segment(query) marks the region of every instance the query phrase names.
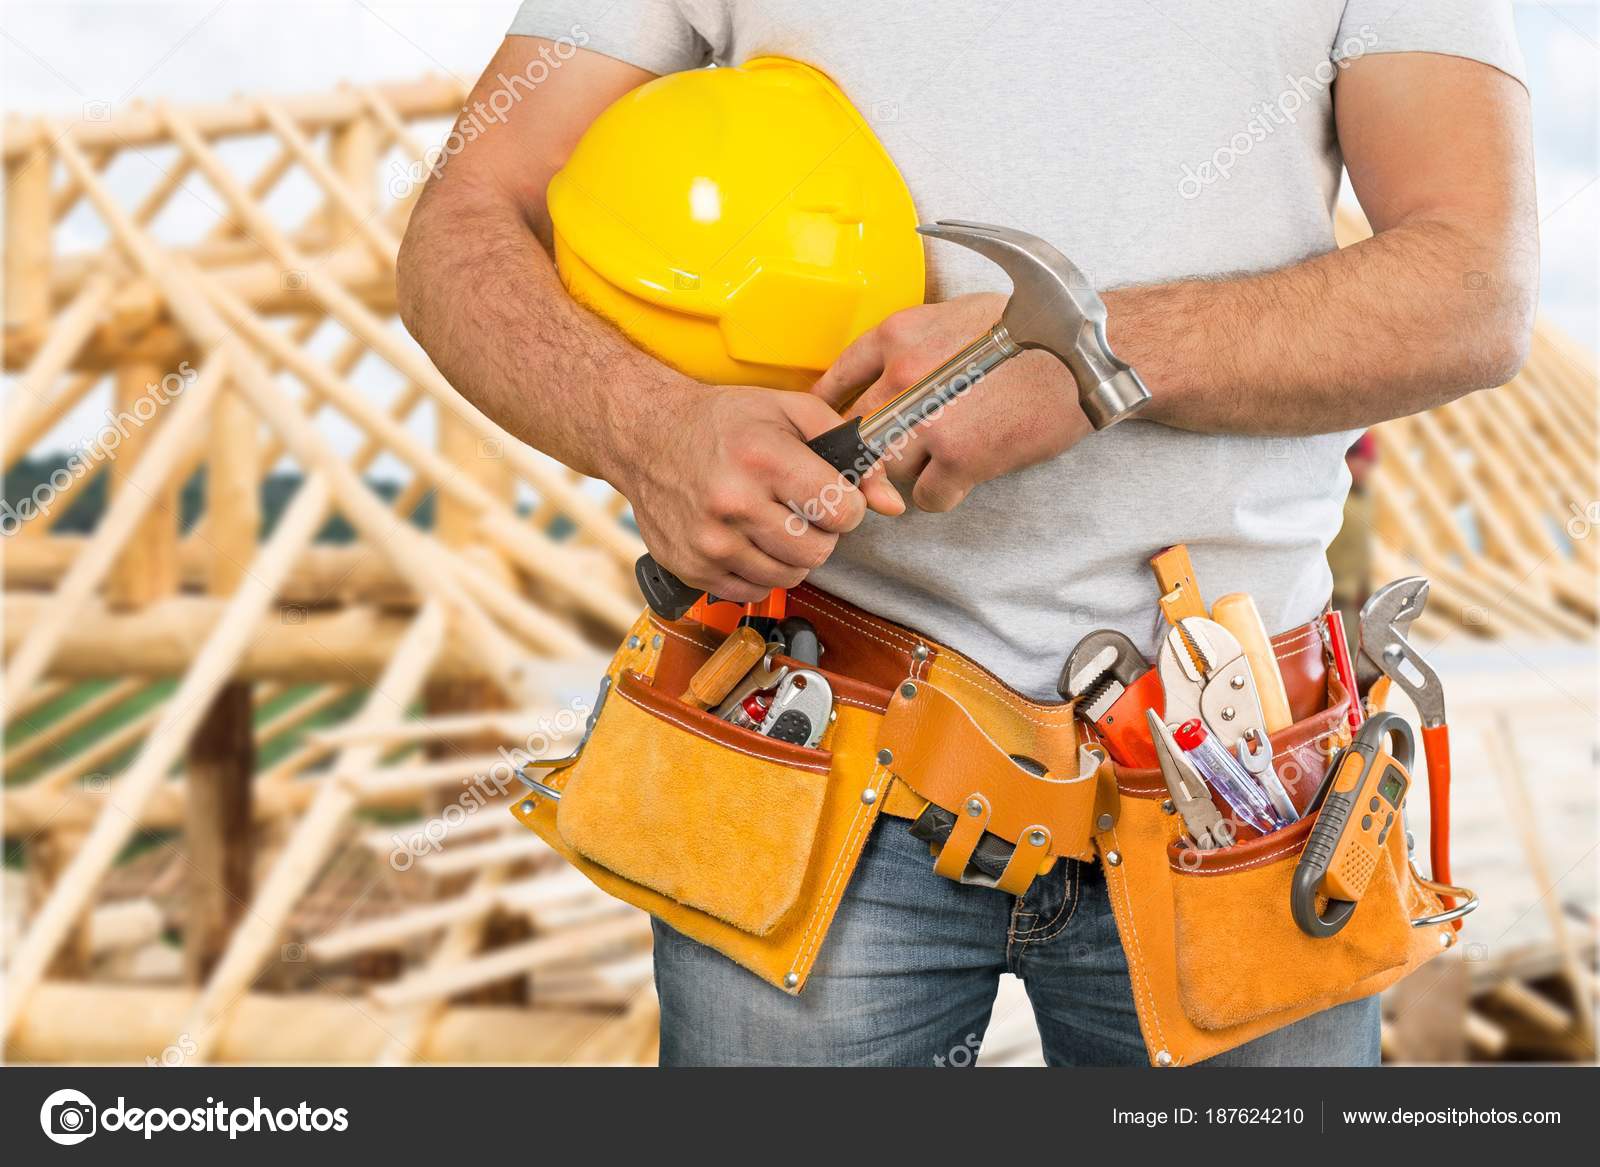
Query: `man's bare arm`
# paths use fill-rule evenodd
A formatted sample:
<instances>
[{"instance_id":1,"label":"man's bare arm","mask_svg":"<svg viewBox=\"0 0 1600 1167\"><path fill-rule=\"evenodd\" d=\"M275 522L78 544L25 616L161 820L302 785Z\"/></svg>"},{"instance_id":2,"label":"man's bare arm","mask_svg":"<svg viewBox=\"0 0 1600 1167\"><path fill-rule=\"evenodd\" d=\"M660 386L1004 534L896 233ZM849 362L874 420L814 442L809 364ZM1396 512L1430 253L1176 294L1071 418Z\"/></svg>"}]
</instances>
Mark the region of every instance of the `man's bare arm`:
<instances>
[{"instance_id":1,"label":"man's bare arm","mask_svg":"<svg viewBox=\"0 0 1600 1167\"><path fill-rule=\"evenodd\" d=\"M1141 417L1193 431L1297 435L1360 427L1432 407L1470 391L1500 384L1520 367L1529 344L1537 280L1537 231L1526 93L1516 81L1483 63L1431 54L1383 54L1357 60L1339 75L1334 96L1340 137L1353 186L1378 234L1363 243L1265 273L1126 288L1105 293L1111 344L1141 374L1155 397ZM1048 355L1027 354L991 373L969 404L921 430L889 472L923 510L951 510L979 483L1054 458L1089 433L1068 373ZM985 292L900 312L858 339L820 379L814 391L826 401L865 412L893 396L997 315L1007 297Z\"/></svg>"},{"instance_id":2,"label":"man's bare arm","mask_svg":"<svg viewBox=\"0 0 1600 1167\"><path fill-rule=\"evenodd\" d=\"M1309 434L1362 426L1433 407L1470 391L1502 384L1521 367L1530 340L1538 277L1537 231L1527 93L1513 78L1478 62L1431 54L1380 54L1351 63L1335 82L1334 101L1339 136L1354 191L1376 234L1359 244L1259 276L1191 281L1108 293L1112 344L1141 372L1155 395L1146 417L1182 428L1236 433Z\"/></svg>"},{"instance_id":3,"label":"man's bare arm","mask_svg":"<svg viewBox=\"0 0 1600 1167\"><path fill-rule=\"evenodd\" d=\"M397 267L400 314L411 332L458 391L513 434L586 474L604 477L613 443L602 438L648 422L639 416L683 389L676 378L566 296L545 249L552 235L542 194L588 123L615 98L652 78L646 71L597 54L577 53L531 89L518 80L521 102L504 123L490 122L455 155L443 154L409 222ZM473 90L466 109L506 87L497 77L517 78L547 42L508 37ZM559 118L540 118L544 132L531 134L522 104L534 113L558 107L566 112Z\"/></svg>"},{"instance_id":4,"label":"man's bare arm","mask_svg":"<svg viewBox=\"0 0 1600 1167\"><path fill-rule=\"evenodd\" d=\"M755 600L773 586L792 586L832 551L838 533L856 526L863 514L862 494L849 488L837 509L796 535L785 500L806 501L840 478L802 443L840 420L816 397L752 388L707 387L675 372L636 348L609 325L569 298L548 255L553 232L545 204L546 188L592 120L620 95L651 79L651 73L582 49L549 69L537 87L516 80L518 99L500 123L490 123L438 167L414 210L401 250L397 275L400 313L407 327L458 391L511 434L584 473L604 478L628 496L649 549L683 578L733 600ZM467 100L469 112L535 63L552 42L530 37L508 37ZM861 492L880 509L896 509L899 501L885 485L868 482Z\"/></svg>"}]
</instances>

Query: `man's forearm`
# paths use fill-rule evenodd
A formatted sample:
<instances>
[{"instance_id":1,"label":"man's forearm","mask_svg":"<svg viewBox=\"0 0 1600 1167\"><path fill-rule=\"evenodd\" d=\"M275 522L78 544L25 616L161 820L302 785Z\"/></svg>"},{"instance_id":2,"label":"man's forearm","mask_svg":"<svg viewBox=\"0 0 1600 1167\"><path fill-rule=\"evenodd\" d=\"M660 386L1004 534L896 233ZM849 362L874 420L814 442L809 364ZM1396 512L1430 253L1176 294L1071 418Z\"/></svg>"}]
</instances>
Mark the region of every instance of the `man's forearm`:
<instances>
[{"instance_id":1,"label":"man's forearm","mask_svg":"<svg viewBox=\"0 0 1600 1167\"><path fill-rule=\"evenodd\" d=\"M1145 417L1174 427L1205 432L1298 435L1354 428L1427 409L1475 389L1502 384L1523 361L1535 295L1533 260L1521 245L1485 245L1444 219L1398 225L1362 243L1261 275L1194 280L1108 292L1109 337L1117 353L1137 369L1155 396Z\"/></svg>"},{"instance_id":2,"label":"man's forearm","mask_svg":"<svg viewBox=\"0 0 1600 1167\"><path fill-rule=\"evenodd\" d=\"M400 313L407 327L451 383L479 409L518 438L583 473L618 483L618 454L634 445L628 438L650 423L651 412L670 408L671 399L694 386L629 343L609 325L571 300L528 221L490 183L475 189L468 178L448 174L452 188L429 192L415 213L401 251L398 282Z\"/></svg>"}]
</instances>

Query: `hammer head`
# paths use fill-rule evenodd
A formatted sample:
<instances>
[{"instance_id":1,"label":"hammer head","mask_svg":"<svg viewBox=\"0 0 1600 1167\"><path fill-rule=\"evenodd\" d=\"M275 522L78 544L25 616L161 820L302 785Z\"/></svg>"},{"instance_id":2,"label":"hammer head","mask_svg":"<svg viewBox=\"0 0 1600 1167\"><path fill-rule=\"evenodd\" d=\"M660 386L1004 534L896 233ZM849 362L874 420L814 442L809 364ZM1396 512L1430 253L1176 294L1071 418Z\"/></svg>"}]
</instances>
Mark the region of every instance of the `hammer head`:
<instances>
[{"instance_id":1,"label":"hammer head","mask_svg":"<svg viewBox=\"0 0 1600 1167\"><path fill-rule=\"evenodd\" d=\"M999 322L1017 347L1047 350L1068 367L1077 382L1080 406L1095 429L1104 429L1143 407L1151 396L1135 372L1112 352L1105 336L1106 310L1102 300L1076 265L1051 244L1035 236L1004 227L956 220L942 220L917 228L924 235L957 243L988 257L1005 271L1013 283L1013 292Z\"/></svg>"}]
</instances>

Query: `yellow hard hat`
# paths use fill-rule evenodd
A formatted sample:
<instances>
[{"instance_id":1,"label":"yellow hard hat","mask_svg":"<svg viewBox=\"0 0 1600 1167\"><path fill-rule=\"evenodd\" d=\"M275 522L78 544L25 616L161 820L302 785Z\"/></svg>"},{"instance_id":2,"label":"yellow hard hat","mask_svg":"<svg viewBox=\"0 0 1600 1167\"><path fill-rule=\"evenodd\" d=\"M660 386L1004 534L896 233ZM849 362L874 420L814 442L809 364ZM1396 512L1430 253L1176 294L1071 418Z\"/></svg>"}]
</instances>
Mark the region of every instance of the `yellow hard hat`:
<instances>
[{"instance_id":1,"label":"yellow hard hat","mask_svg":"<svg viewBox=\"0 0 1600 1167\"><path fill-rule=\"evenodd\" d=\"M622 97L593 122L547 190L558 269L571 295L614 323L638 345L682 372L704 382L804 389L860 334L897 310L923 302L924 254L913 203L901 176L874 133L831 80L813 68L786 59L759 58L736 68L712 68L665 75Z\"/></svg>"}]
</instances>

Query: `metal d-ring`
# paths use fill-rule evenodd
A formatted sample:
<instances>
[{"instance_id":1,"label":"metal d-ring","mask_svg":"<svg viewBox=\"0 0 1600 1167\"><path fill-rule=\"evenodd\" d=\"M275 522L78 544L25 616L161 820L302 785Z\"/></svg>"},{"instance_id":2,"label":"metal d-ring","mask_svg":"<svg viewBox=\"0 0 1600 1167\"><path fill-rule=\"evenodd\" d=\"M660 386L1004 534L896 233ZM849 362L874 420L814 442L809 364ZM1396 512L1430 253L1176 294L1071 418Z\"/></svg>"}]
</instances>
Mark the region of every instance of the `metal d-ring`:
<instances>
[{"instance_id":1,"label":"metal d-ring","mask_svg":"<svg viewBox=\"0 0 1600 1167\"><path fill-rule=\"evenodd\" d=\"M542 770L553 772L570 766L578 760L589 741L611 688L611 678L608 674L602 681L593 707L585 723L584 733L572 751L558 758L530 760L517 769L517 776L534 794L555 801L560 801L562 794L560 790L530 776L528 770Z\"/></svg>"},{"instance_id":2,"label":"metal d-ring","mask_svg":"<svg viewBox=\"0 0 1600 1167\"><path fill-rule=\"evenodd\" d=\"M1462 918L1476 910L1480 902L1479 897L1468 889L1452 888L1445 894L1451 894L1451 898L1465 897L1464 901L1451 908L1438 913L1410 920L1412 928L1417 928L1452 922Z\"/></svg>"}]
</instances>

